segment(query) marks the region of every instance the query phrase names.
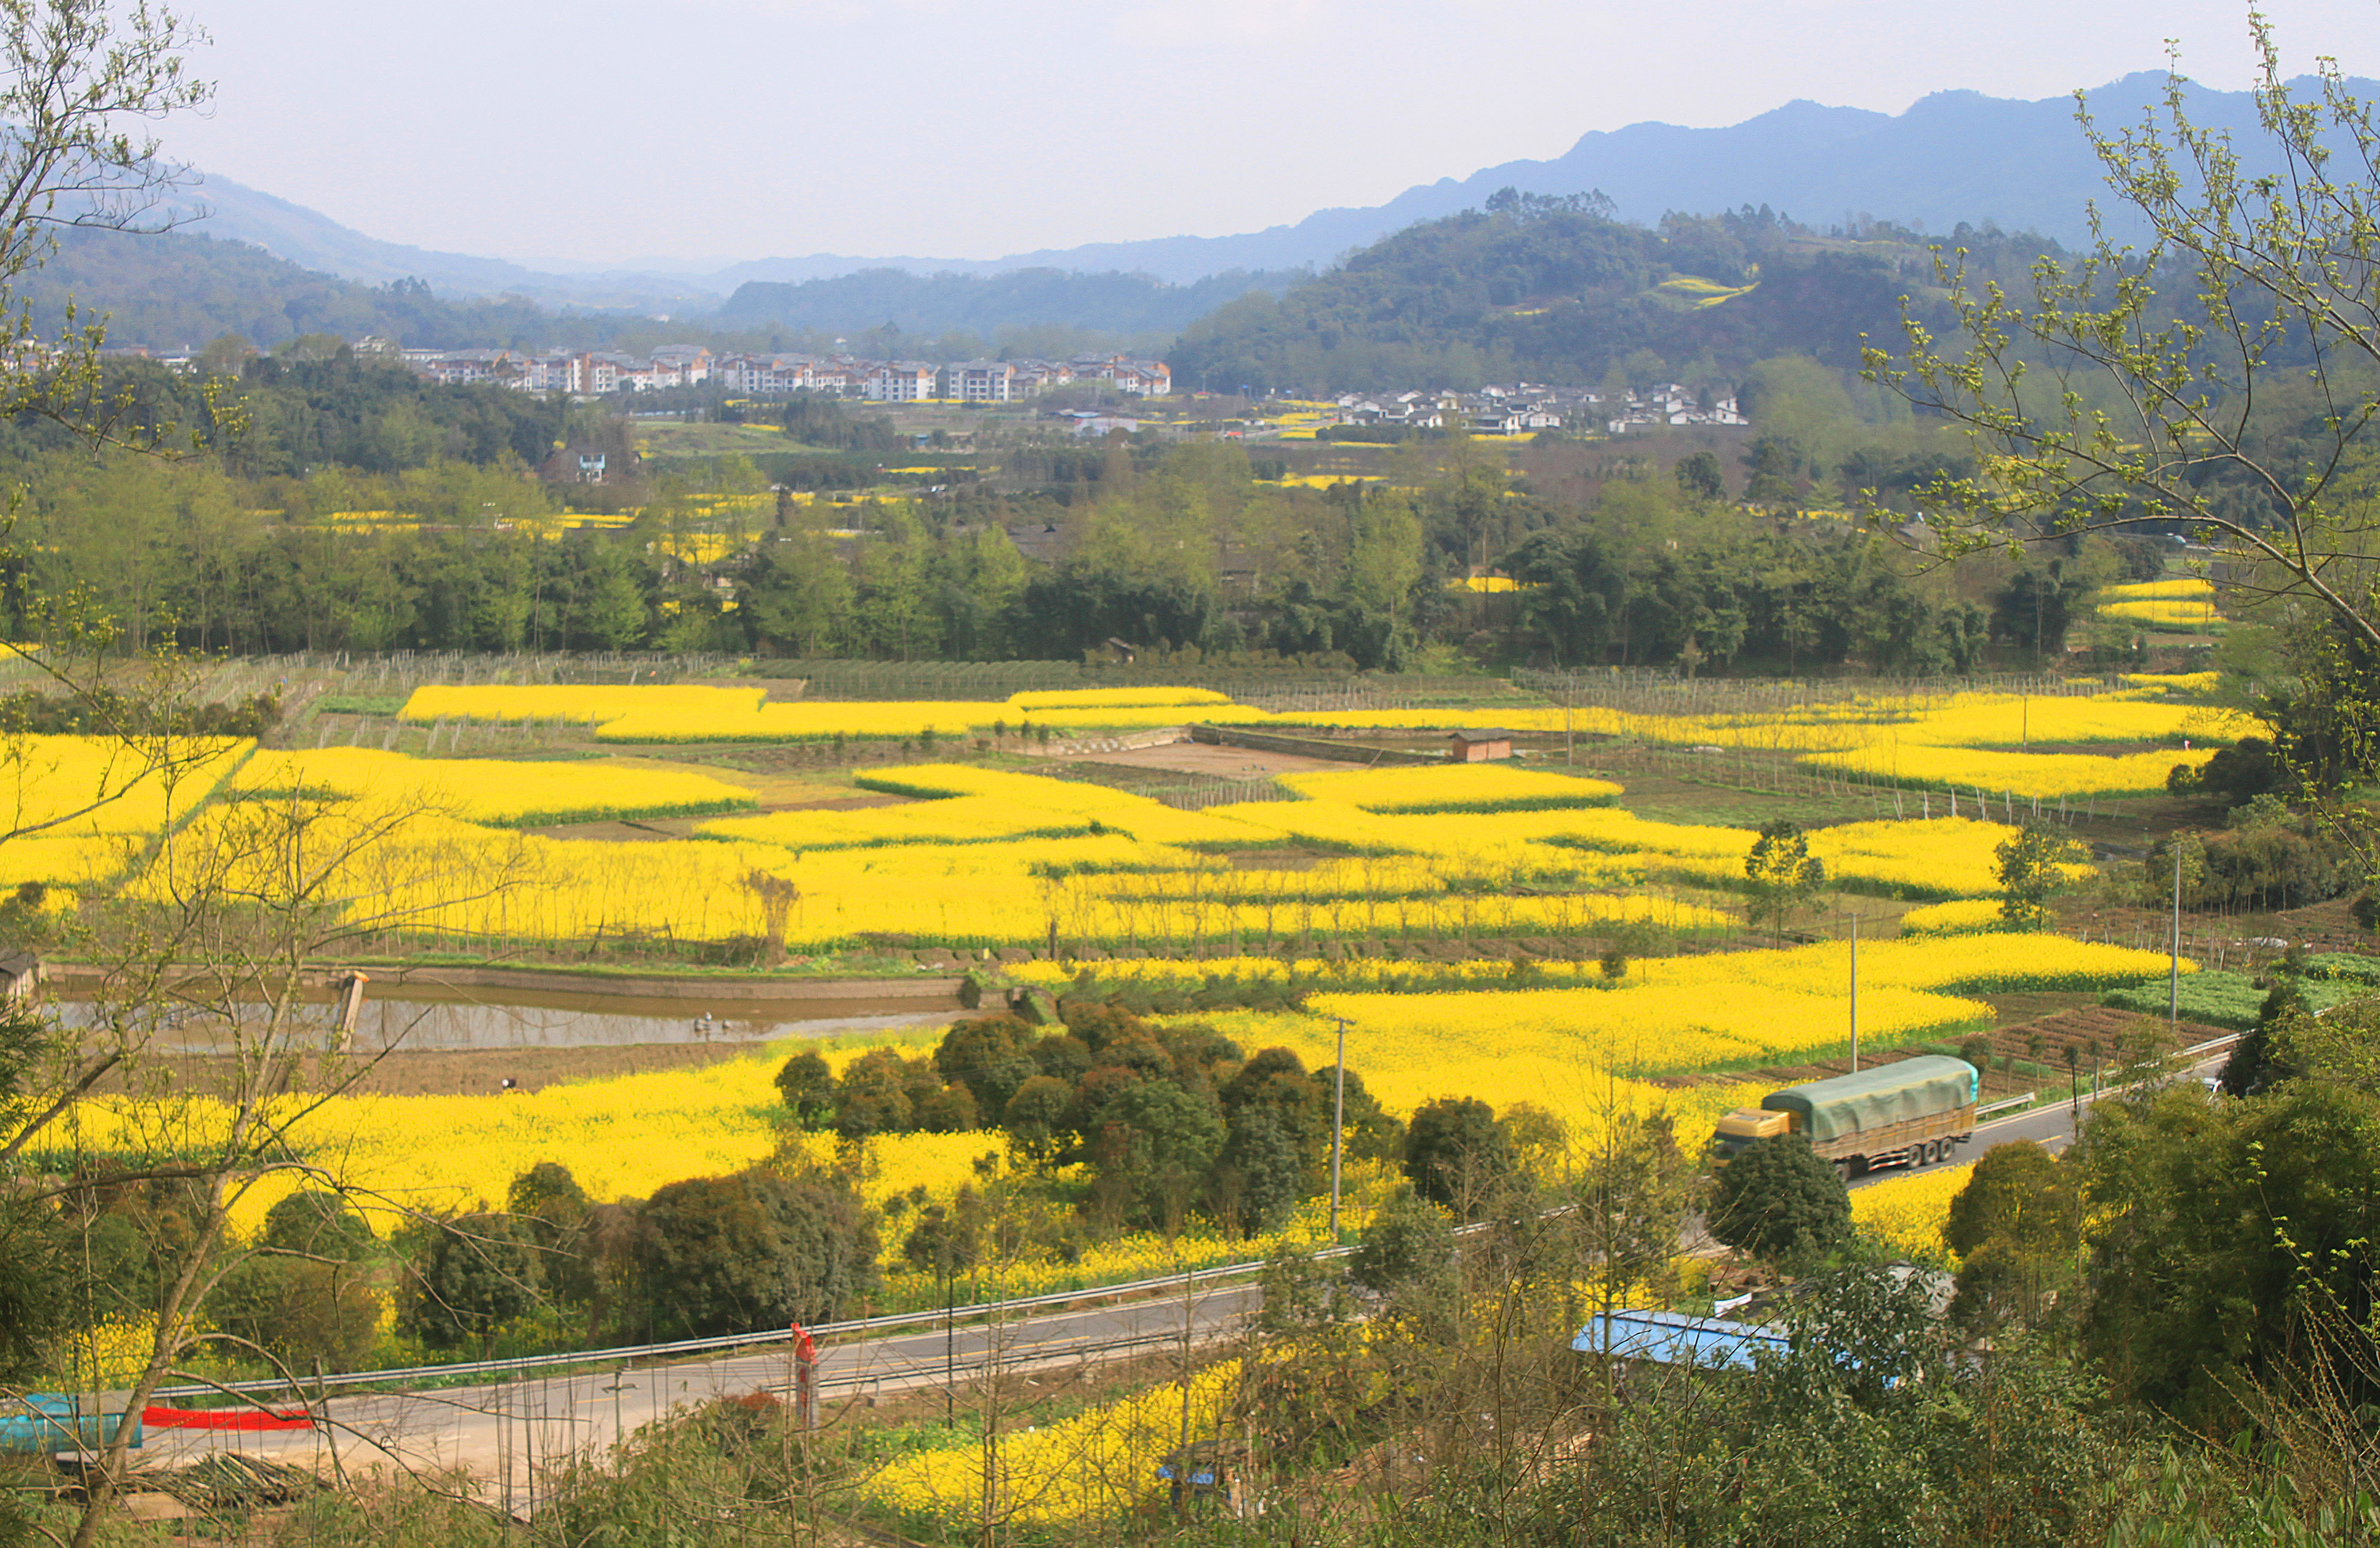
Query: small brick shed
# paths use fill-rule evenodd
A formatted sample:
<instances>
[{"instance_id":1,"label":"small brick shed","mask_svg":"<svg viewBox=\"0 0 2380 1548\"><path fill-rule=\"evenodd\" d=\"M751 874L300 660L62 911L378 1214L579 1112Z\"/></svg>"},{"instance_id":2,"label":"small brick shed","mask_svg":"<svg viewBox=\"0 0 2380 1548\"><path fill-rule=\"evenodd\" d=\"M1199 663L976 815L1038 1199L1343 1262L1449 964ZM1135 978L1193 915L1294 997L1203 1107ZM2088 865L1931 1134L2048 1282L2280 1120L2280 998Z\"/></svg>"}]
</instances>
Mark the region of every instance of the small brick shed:
<instances>
[{"instance_id":1,"label":"small brick shed","mask_svg":"<svg viewBox=\"0 0 2380 1548\"><path fill-rule=\"evenodd\" d=\"M1508 730L1497 728L1478 728L1454 731L1450 737L1449 759L1454 762L1482 762L1508 759L1512 756L1512 734Z\"/></svg>"}]
</instances>

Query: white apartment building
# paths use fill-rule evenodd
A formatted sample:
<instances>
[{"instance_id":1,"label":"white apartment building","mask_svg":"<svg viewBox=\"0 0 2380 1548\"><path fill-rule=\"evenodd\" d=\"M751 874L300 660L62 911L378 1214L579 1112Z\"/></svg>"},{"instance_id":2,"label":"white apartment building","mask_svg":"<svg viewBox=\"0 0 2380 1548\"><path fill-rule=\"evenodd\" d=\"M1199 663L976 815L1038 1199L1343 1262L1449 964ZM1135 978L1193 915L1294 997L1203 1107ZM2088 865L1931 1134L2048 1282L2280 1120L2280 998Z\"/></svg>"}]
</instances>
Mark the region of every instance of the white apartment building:
<instances>
[{"instance_id":1,"label":"white apartment building","mask_svg":"<svg viewBox=\"0 0 2380 1548\"><path fill-rule=\"evenodd\" d=\"M1014 396L1015 368L1007 362L984 360L977 360L948 366L943 371L944 381L941 396L964 401L1008 402Z\"/></svg>"},{"instance_id":2,"label":"white apartment building","mask_svg":"<svg viewBox=\"0 0 2380 1548\"><path fill-rule=\"evenodd\" d=\"M812 358L802 355L757 356L733 355L721 358L715 373L729 392L759 396L787 396L814 388Z\"/></svg>"},{"instance_id":3,"label":"white apartment building","mask_svg":"<svg viewBox=\"0 0 2380 1548\"><path fill-rule=\"evenodd\" d=\"M931 363L917 361L883 362L868 371L861 382L861 396L869 402L910 402L930 400L936 396L938 368Z\"/></svg>"}]
</instances>

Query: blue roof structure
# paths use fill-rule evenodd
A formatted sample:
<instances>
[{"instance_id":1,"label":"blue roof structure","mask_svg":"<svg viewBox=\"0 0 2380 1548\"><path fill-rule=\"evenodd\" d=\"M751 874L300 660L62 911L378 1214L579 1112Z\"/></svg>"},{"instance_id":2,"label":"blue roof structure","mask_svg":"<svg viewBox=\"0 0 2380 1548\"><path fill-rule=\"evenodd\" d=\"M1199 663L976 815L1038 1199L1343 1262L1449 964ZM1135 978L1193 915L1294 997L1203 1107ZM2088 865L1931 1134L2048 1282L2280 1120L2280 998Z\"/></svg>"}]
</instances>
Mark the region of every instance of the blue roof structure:
<instances>
[{"instance_id":1,"label":"blue roof structure","mask_svg":"<svg viewBox=\"0 0 2380 1548\"><path fill-rule=\"evenodd\" d=\"M1624 1310L1594 1317L1573 1340L1572 1348L1583 1353L1610 1353L1623 1358L1708 1369L1754 1369L1755 1349L1781 1355L1788 1347L1787 1336L1772 1330L1721 1319L1691 1317L1657 1310Z\"/></svg>"}]
</instances>

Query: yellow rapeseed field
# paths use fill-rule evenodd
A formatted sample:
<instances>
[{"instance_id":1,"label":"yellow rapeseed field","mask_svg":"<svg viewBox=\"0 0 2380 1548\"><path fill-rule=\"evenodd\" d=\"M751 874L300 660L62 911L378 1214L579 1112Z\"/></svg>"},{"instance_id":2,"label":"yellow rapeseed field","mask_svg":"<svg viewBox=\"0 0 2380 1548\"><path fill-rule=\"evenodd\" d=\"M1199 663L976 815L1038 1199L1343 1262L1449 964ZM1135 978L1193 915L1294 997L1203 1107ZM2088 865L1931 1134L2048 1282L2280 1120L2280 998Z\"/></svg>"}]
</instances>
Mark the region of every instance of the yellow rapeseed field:
<instances>
[{"instance_id":1,"label":"yellow rapeseed field","mask_svg":"<svg viewBox=\"0 0 2380 1548\"><path fill-rule=\"evenodd\" d=\"M661 710L730 717L747 714L764 699L766 689L685 686L575 685L425 686L415 690L400 713L401 718L417 724L446 719L499 722L535 720L596 725L631 714Z\"/></svg>"},{"instance_id":2,"label":"yellow rapeseed field","mask_svg":"<svg viewBox=\"0 0 2380 1548\"><path fill-rule=\"evenodd\" d=\"M1922 1171L1853 1190L1851 1195L1853 1220L1860 1232L1887 1243L1900 1253L1913 1259L1951 1262L1957 1260L1941 1236L1952 1201L1964 1188L1974 1167L1972 1163Z\"/></svg>"},{"instance_id":3,"label":"yellow rapeseed field","mask_svg":"<svg viewBox=\"0 0 2380 1548\"><path fill-rule=\"evenodd\" d=\"M2146 601L2104 603L2096 609L2101 616L2175 632L2216 629L2228 622L2210 602L2175 601Z\"/></svg>"},{"instance_id":4,"label":"yellow rapeseed field","mask_svg":"<svg viewBox=\"0 0 2380 1548\"><path fill-rule=\"evenodd\" d=\"M2217 609L2217 589L2205 579L2178 579L2107 587L2099 591L2095 609L2101 616L2163 628L2183 630L2214 627L2225 622Z\"/></svg>"},{"instance_id":5,"label":"yellow rapeseed field","mask_svg":"<svg viewBox=\"0 0 2380 1548\"><path fill-rule=\"evenodd\" d=\"M91 836L56 838L37 835L0 843L0 888L14 888L25 883L41 883L54 889L96 887L119 874L137 860L147 847L145 840L132 835L95 835Z\"/></svg>"},{"instance_id":6,"label":"yellow rapeseed field","mask_svg":"<svg viewBox=\"0 0 2380 1548\"><path fill-rule=\"evenodd\" d=\"M2219 683L2220 674L2214 670L2194 673L2172 674L2129 673L2119 675L2119 680L2131 688L2156 689L2168 692L2203 694L2213 692Z\"/></svg>"},{"instance_id":7,"label":"yellow rapeseed field","mask_svg":"<svg viewBox=\"0 0 2380 1548\"><path fill-rule=\"evenodd\" d=\"M1160 1458L1180 1444L1184 1424L1193 1437L1211 1439L1221 1431L1237 1391L1240 1363L1228 1360L1198 1371L1182 1383L1168 1383L1049 1425L1010 1432L997 1443L989 1457L979 1443L911 1453L887 1464L868 1487L887 1506L957 1527L979 1519L986 1506L987 1464L990 1474L989 1505L994 1521L1056 1529L1111 1521L1164 1489L1155 1471Z\"/></svg>"},{"instance_id":8,"label":"yellow rapeseed field","mask_svg":"<svg viewBox=\"0 0 2380 1548\"><path fill-rule=\"evenodd\" d=\"M500 1204L512 1178L540 1161L559 1161L597 1201L642 1196L684 1177L732 1172L768 1159L779 1136L769 1116L779 1102L771 1079L790 1045L778 1043L759 1056L692 1069L656 1071L507 1094L438 1096L354 1095L329 1099L295 1125L290 1140L346 1186L362 1190L376 1207L375 1224L384 1228L405 1211L468 1209L481 1201ZM1002 1146L997 1134L884 1135L870 1140L863 1194L876 1204L917 1187L944 1198L973 1178L976 1159ZM263 1182L242 1198L237 1217L243 1231L259 1227L269 1206L306 1182L293 1176ZM121 1133L108 1101L88 1103L75 1119L75 1138L89 1148L104 1148ZM839 1040L819 1045L839 1065L886 1038ZM183 1116L196 1137L221 1111L201 1100ZM833 1137L820 1134L802 1139L820 1163L832 1160ZM930 1047L936 1030L911 1040Z\"/></svg>"},{"instance_id":9,"label":"yellow rapeseed field","mask_svg":"<svg viewBox=\"0 0 2380 1548\"><path fill-rule=\"evenodd\" d=\"M1460 764L1340 772L1309 772L1282 775L1278 782L1313 798L1336 801L1372 811L1422 812L1489 811L1609 805L1623 793L1616 783L1500 763Z\"/></svg>"},{"instance_id":10,"label":"yellow rapeseed field","mask_svg":"<svg viewBox=\"0 0 2380 1548\"><path fill-rule=\"evenodd\" d=\"M2002 902L1996 898L1960 899L1912 908L1901 917L1900 933L1912 936L1998 931L2003 925Z\"/></svg>"},{"instance_id":11,"label":"yellow rapeseed field","mask_svg":"<svg viewBox=\"0 0 2380 1548\"><path fill-rule=\"evenodd\" d=\"M2101 600L2114 602L2170 600L2212 602L2217 591L2212 582L2203 578L2177 578L2152 581L2115 585L2103 588L2098 594Z\"/></svg>"},{"instance_id":12,"label":"yellow rapeseed field","mask_svg":"<svg viewBox=\"0 0 2380 1548\"><path fill-rule=\"evenodd\" d=\"M1371 1093L1393 1113L1405 1116L1428 1101L1446 1096L1475 1096L1501 1111L1523 1103L1548 1112L1568 1126L1572 1145L1591 1142L1608 1122L1657 1112L1670 1114L1690 1144L1729 1110L1757 1102L1768 1088L1737 1080L1709 1080L1673 1090L1638 1078L1643 1072L1592 1062L1586 1039L1535 1023L1527 1035L1505 1038L1480 1015L1460 1012L1461 1030L1448 1031L1432 1011L1500 996L1493 990L1481 995L1382 995L1401 1012L1378 1026L1354 1021L1347 1035L1347 1059ZM1232 1038L1250 1053L1274 1046L1288 1047L1310 1067L1329 1067L1335 1057L1334 1022L1318 1014L1231 1010L1204 1011L1165 1019L1198 1022ZM1375 996L1330 996L1333 1005L1369 1007ZM1547 991L1551 994L1598 993L1595 991Z\"/></svg>"},{"instance_id":13,"label":"yellow rapeseed field","mask_svg":"<svg viewBox=\"0 0 2380 1548\"><path fill-rule=\"evenodd\" d=\"M0 831L30 829L52 840L113 835L152 838L198 811L254 748L249 740L224 737L164 738L131 746L109 737L64 735L28 735L0 739Z\"/></svg>"},{"instance_id":14,"label":"yellow rapeseed field","mask_svg":"<svg viewBox=\"0 0 2380 1548\"><path fill-rule=\"evenodd\" d=\"M751 807L756 802L749 791L692 770L593 763L422 759L370 749L334 749L259 752L249 759L230 784L236 793L312 791L341 797L418 803L474 823L504 826L531 826L629 817L704 815Z\"/></svg>"},{"instance_id":15,"label":"yellow rapeseed field","mask_svg":"<svg viewBox=\"0 0 2380 1548\"><path fill-rule=\"evenodd\" d=\"M1148 687L1064 690L1025 690L1009 696L1008 707L1022 712L1163 706L1230 704L1230 696L1220 691L1192 688Z\"/></svg>"},{"instance_id":16,"label":"yellow rapeseed field","mask_svg":"<svg viewBox=\"0 0 2380 1548\"><path fill-rule=\"evenodd\" d=\"M1939 791L1982 792L1997 798L2004 792L2019 797L2046 799L2119 797L2164 791L2170 770L2177 764L2202 765L2213 755L2213 748L2108 756L1997 751L1975 748L1929 747L1904 742L1898 746L1814 754L1801 760L1805 764L1855 774L1884 783Z\"/></svg>"}]
</instances>

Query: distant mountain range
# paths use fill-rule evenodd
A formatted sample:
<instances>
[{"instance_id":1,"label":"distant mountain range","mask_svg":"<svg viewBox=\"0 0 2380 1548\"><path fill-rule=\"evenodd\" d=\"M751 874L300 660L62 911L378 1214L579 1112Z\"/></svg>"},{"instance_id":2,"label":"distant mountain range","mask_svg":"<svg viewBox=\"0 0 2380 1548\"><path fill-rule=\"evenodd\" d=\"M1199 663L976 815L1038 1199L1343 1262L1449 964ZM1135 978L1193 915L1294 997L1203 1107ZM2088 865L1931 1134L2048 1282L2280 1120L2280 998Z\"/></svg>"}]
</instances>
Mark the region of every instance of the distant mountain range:
<instances>
[{"instance_id":1,"label":"distant mountain range","mask_svg":"<svg viewBox=\"0 0 2380 1548\"><path fill-rule=\"evenodd\" d=\"M1650 122L1584 135L1567 153L1545 161L1518 161L1409 189L1381 206L1319 211L1294 224L1220 238L1178 237L1022 252L992 260L820 254L753 260L698 273L638 270L554 274L496 259L437 251L370 238L315 212L216 176L195 192L209 212L188 230L253 245L307 268L372 285L412 276L450 296L517 295L549 306L684 314L711 312L749 282L785 287L873 269L978 275L1036 268L1135 273L1183 286L1219 274L1319 267L1409 225L1476 206L1498 189L1557 195L1601 189L1621 219L1650 224L1670 210L1703 213L1762 204L1822 228L1862 214L1947 232L1961 221L2034 230L2071 245L2086 238L2085 205L2105 194L2098 165L2079 130L2070 98L2018 102L1963 91L1932 93L1898 116L1797 101L1729 128L1699 129ZM2162 72L2139 72L2090 92L2092 109L2105 126L2131 122L2165 91ZM2203 125L2233 130L2245 147L2257 134L2252 94L2194 89L2192 109ZM2380 85L2355 79L2350 89L2372 96ZM759 310L748 300L734 311L747 321Z\"/></svg>"}]
</instances>

